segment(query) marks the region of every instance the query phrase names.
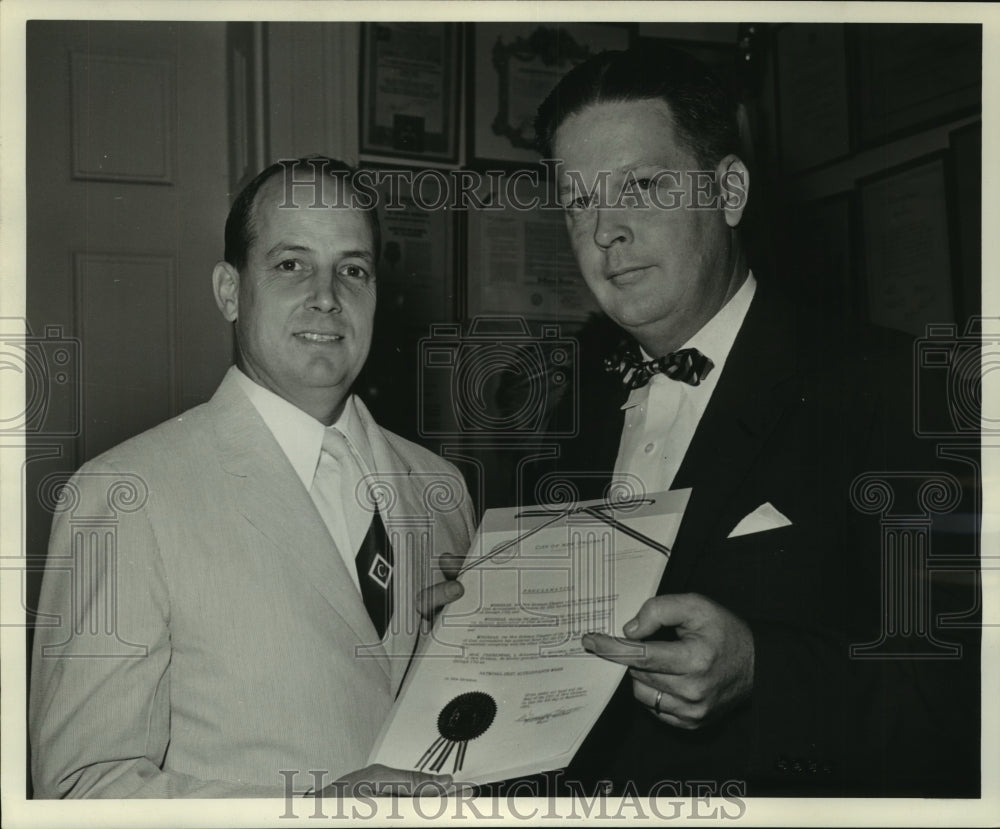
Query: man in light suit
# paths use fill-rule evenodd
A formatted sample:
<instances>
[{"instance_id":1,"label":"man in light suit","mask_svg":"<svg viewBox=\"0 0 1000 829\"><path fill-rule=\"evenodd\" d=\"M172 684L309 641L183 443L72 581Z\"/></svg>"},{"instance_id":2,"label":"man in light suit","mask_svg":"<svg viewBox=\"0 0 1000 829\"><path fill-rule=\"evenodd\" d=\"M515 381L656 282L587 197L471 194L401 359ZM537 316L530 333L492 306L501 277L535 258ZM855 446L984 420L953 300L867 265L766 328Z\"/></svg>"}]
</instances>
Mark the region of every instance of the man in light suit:
<instances>
[{"instance_id":1,"label":"man in light suit","mask_svg":"<svg viewBox=\"0 0 1000 829\"><path fill-rule=\"evenodd\" d=\"M948 493L938 506L955 514L951 533L933 534L933 555L973 554L976 519L969 497L974 470L960 461L945 462L914 436L913 347L884 332L824 325L822 309L805 314L750 271L739 229L750 188L732 100L704 67L681 53L661 49L599 55L573 69L541 105L536 127L546 156L557 160L559 197L582 276L608 318L628 335L603 372L592 369L613 350L623 331L581 342L585 399L579 436L566 442L557 464L538 471L532 501L545 501L545 488L564 478L578 481L581 497L602 497L612 473L646 492L692 487L691 498L659 589L618 637L587 635L583 645L597 656L629 666L627 678L567 773L572 780L609 780L619 792L677 794L687 782L734 783L750 794L973 795L979 791L977 590L974 580L922 570L920 553L887 548L877 515L862 512L891 487L903 518L933 511L924 483ZM964 627L939 628L942 611L964 616Z\"/></svg>"},{"instance_id":2,"label":"man in light suit","mask_svg":"<svg viewBox=\"0 0 1000 829\"><path fill-rule=\"evenodd\" d=\"M361 770L386 717L414 647L419 625L418 600L439 606L448 596L436 571L430 553L465 553L473 525L468 495L456 468L422 448L380 428L350 389L369 352L375 306L378 223L374 211L350 203L349 168L330 159L314 158L267 168L236 198L227 221L225 258L212 273L215 298L225 319L234 323L239 356L211 400L85 463L60 494L38 610L55 624L37 629L29 701L36 797L218 797L275 796L386 781L405 788L431 778L378 767ZM379 527L383 543L363 569L355 558ZM383 589L379 612L363 596L372 579ZM112 527L110 534L89 531L96 516ZM290 176L314 183L289 189Z\"/></svg>"}]
</instances>

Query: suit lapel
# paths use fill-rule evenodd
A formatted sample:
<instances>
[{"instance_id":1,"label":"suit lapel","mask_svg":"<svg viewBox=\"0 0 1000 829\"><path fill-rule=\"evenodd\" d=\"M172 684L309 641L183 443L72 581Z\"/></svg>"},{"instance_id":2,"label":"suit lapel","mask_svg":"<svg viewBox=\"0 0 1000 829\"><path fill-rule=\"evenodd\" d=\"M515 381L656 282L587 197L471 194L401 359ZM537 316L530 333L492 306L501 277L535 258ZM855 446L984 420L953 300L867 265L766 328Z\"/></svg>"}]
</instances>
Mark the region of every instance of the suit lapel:
<instances>
[{"instance_id":1,"label":"suit lapel","mask_svg":"<svg viewBox=\"0 0 1000 829\"><path fill-rule=\"evenodd\" d=\"M554 466L567 474L575 483L582 501L605 497L607 486L612 480L626 414L620 407L629 398L617 375L604 371L602 364L603 354L600 348L592 347L593 354L581 348L581 362L582 366L580 388L585 394L567 400L567 404L573 407L580 420L579 434L560 446L561 456ZM593 409L601 409L608 413L603 417L594 417ZM603 348L607 351L607 343L602 341Z\"/></svg>"},{"instance_id":2,"label":"suit lapel","mask_svg":"<svg viewBox=\"0 0 1000 829\"><path fill-rule=\"evenodd\" d=\"M744 480L782 415L796 399L795 352L790 346L794 318L788 308L758 285L757 292L728 358L722 375L675 478L673 489L692 487L692 494L660 588L674 592L682 591L711 530L719 530L718 518L723 508Z\"/></svg>"},{"instance_id":3,"label":"suit lapel","mask_svg":"<svg viewBox=\"0 0 1000 829\"><path fill-rule=\"evenodd\" d=\"M360 642L376 642L378 637L343 560L310 497L271 433L235 380L228 374L213 399L213 422L221 466L234 480L237 510L274 546L276 555L284 556L300 569L308 583L320 593ZM381 661L383 671L390 672L383 653Z\"/></svg>"}]
</instances>

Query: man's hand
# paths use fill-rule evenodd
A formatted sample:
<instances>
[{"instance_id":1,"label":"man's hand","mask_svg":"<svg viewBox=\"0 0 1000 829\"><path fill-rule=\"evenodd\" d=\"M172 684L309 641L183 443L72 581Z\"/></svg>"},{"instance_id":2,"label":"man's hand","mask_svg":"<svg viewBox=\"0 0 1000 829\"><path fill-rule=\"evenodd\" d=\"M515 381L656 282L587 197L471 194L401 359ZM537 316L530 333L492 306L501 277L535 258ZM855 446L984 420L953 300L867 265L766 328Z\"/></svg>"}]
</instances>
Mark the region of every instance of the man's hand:
<instances>
[{"instance_id":1,"label":"man's hand","mask_svg":"<svg viewBox=\"0 0 1000 829\"><path fill-rule=\"evenodd\" d=\"M753 685L754 649L752 634L746 623L720 605L699 594L675 594L655 597L645 602L637 615L623 627L627 640L600 634L586 634L582 640L585 648L598 656L630 667L635 698L661 721L680 728L695 730L748 696ZM638 641L653 634L662 627L674 627L679 640L668 642Z\"/></svg>"},{"instance_id":2,"label":"man's hand","mask_svg":"<svg viewBox=\"0 0 1000 829\"><path fill-rule=\"evenodd\" d=\"M450 775L434 775L392 768L379 764L374 764L343 776L319 792L316 797L356 797L360 795L375 796L399 796L408 797L425 795L429 796L455 793L456 788Z\"/></svg>"},{"instance_id":3,"label":"man's hand","mask_svg":"<svg viewBox=\"0 0 1000 829\"><path fill-rule=\"evenodd\" d=\"M462 585L455 580L460 570L463 561L463 557L445 553L440 558L440 566L446 580L435 584L420 591L417 597L417 608L423 618L430 621L443 606L461 597L465 591Z\"/></svg>"}]
</instances>

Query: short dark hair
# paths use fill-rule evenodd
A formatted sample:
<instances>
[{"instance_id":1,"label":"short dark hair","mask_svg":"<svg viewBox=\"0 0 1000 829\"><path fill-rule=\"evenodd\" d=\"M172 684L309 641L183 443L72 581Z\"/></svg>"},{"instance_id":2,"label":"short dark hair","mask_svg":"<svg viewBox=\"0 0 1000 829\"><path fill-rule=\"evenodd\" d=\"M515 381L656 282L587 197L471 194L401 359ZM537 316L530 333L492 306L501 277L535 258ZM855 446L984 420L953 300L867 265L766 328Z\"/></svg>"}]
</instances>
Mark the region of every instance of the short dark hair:
<instances>
[{"instance_id":1,"label":"short dark hair","mask_svg":"<svg viewBox=\"0 0 1000 829\"><path fill-rule=\"evenodd\" d=\"M555 132L567 118L596 103L629 101L658 98L669 105L678 138L705 169L713 168L726 154L739 152L739 131L736 100L726 86L702 63L687 53L670 46L638 46L627 51L606 51L594 56L575 67L563 78L539 107L535 123L538 147L546 158L551 157Z\"/></svg>"},{"instance_id":2,"label":"short dark hair","mask_svg":"<svg viewBox=\"0 0 1000 829\"><path fill-rule=\"evenodd\" d=\"M339 160L320 155L312 155L297 159L283 159L273 163L259 173L243 189L232 203L225 226L225 239L224 260L239 271L243 270L247 263L249 249L256 238L254 207L257 195L261 188L274 176L296 168L302 164L321 168L322 173L348 182L357 173L356 169ZM379 256L381 243L380 224L376 208L363 209L371 229L376 262Z\"/></svg>"}]
</instances>

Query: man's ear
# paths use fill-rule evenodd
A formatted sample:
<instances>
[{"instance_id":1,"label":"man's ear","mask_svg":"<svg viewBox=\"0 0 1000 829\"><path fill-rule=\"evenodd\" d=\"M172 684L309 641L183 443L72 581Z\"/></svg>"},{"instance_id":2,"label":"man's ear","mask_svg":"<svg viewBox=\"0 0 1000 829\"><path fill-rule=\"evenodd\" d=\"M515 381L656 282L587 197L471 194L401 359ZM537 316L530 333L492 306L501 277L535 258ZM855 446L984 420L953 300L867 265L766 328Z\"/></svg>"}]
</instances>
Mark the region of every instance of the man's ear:
<instances>
[{"instance_id":1,"label":"man's ear","mask_svg":"<svg viewBox=\"0 0 1000 829\"><path fill-rule=\"evenodd\" d=\"M717 166L716 173L720 188L720 197L727 224L734 229L740 222L748 200L749 190L749 173L747 167L739 157L733 154L729 154L722 159Z\"/></svg>"},{"instance_id":2,"label":"man's ear","mask_svg":"<svg viewBox=\"0 0 1000 829\"><path fill-rule=\"evenodd\" d=\"M214 296L218 307L224 318L229 322L233 322L237 319L238 315L239 273L232 265L222 260L214 266L212 277Z\"/></svg>"}]
</instances>

